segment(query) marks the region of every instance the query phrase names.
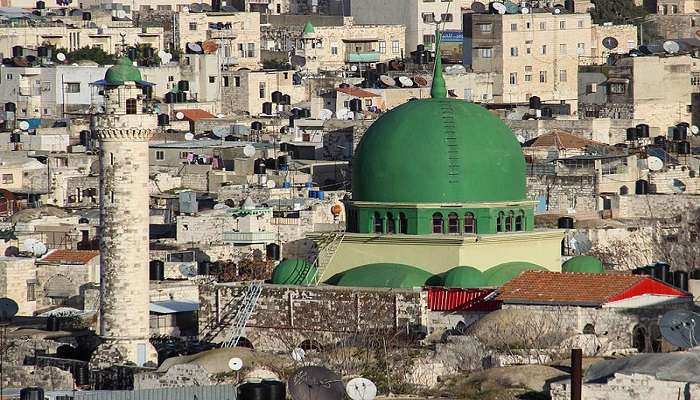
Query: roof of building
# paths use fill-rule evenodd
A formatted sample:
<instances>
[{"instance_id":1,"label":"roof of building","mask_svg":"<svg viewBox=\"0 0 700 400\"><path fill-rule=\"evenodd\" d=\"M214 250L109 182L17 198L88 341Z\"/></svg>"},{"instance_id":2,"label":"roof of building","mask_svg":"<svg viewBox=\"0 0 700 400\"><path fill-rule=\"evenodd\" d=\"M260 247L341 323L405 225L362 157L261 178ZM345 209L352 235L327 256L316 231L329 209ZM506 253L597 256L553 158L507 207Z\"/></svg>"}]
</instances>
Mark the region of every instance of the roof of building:
<instances>
[{"instance_id":1,"label":"roof of building","mask_svg":"<svg viewBox=\"0 0 700 400\"><path fill-rule=\"evenodd\" d=\"M307 261L298 259L287 259L280 262L273 271L271 281L275 284L300 285L305 285L311 283L314 279L317 272L316 267L308 263Z\"/></svg>"},{"instance_id":2,"label":"roof of building","mask_svg":"<svg viewBox=\"0 0 700 400\"><path fill-rule=\"evenodd\" d=\"M58 249L50 252L38 261L41 263L83 265L89 262L100 254L99 251L93 250L68 250Z\"/></svg>"},{"instance_id":3,"label":"roof of building","mask_svg":"<svg viewBox=\"0 0 700 400\"><path fill-rule=\"evenodd\" d=\"M433 274L416 267L408 265L393 263L377 263L375 264L369 264L353 268L335 275L325 283L327 283L338 286L361 287L407 288L420 287L424 286L428 280L432 278Z\"/></svg>"},{"instance_id":4,"label":"roof of building","mask_svg":"<svg viewBox=\"0 0 700 400\"><path fill-rule=\"evenodd\" d=\"M497 287L504 285L524 271L531 271L535 270L546 271L545 268L532 263L519 261L510 262L504 263L494 266L483 272L483 282L484 286Z\"/></svg>"},{"instance_id":5,"label":"roof of building","mask_svg":"<svg viewBox=\"0 0 700 400\"><path fill-rule=\"evenodd\" d=\"M690 294L647 276L620 274L604 274L556 272L544 271L525 271L498 289L499 293L497 299L506 303L578 305L587 306L600 306L604 304L645 294L652 294L665 296L686 297Z\"/></svg>"},{"instance_id":6,"label":"roof of building","mask_svg":"<svg viewBox=\"0 0 700 400\"><path fill-rule=\"evenodd\" d=\"M530 140L525 143L525 147L555 147L558 149L575 149L584 148L589 145L601 145L601 143L574 135L573 134L561 131L556 131L554 132L542 135Z\"/></svg>"},{"instance_id":7,"label":"roof of building","mask_svg":"<svg viewBox=\"0 0 700 400\"><path fill-rule=\"evenodd\" d=\"M381 97L378 94L355 87L351 86L350 87L336 88L336 92L337 91L351 96L363 98L368 97Z\"/></svg>"},{"instance_id":8,"label":"roof of building","mask_svg":"<svg viewBox=\"0 0 700 400\"><path fill-rule=\"evenodd\" d=\"M315 31L314 27L311 22L312 21L307 21L304 26L303 31L304 34L315 33Z\"/></svg>"},{"instance_id":9,"label":"roof of building","mask_svg":"<svg viewBox=\"0 0 700 400\"><path fill-rule=\"evenodd\" d=\"M216 116L206 111L199 109L180 109L176 112L182 112L185 120L193 122L201 119L216 118Z\"/></svg>"},{"instance_id":10,"label":"roof of building","mask_svg":"<svg viewBox=\"0 0 700 400\"><path fill-rule=\"evenodd\" d=\"M562 264L562 272L578 272L597 273L601 273L605 272L602 262L598 258L591 256L575 256Z\"/></svg>"},{"instance_id":11,"label":"roof of building","mask_svg":"<svg viewBox=\"0 0 700 400\"><path fill-rule=\"evenodd\" d=\"M109 85L113 85L117 86L122 84L127 81L140 82L142 79L139 69L135 67L130 59L126 57L120 57L116 64L108 69L105 75L104 81Z\"/></svg>"}]
</instances>

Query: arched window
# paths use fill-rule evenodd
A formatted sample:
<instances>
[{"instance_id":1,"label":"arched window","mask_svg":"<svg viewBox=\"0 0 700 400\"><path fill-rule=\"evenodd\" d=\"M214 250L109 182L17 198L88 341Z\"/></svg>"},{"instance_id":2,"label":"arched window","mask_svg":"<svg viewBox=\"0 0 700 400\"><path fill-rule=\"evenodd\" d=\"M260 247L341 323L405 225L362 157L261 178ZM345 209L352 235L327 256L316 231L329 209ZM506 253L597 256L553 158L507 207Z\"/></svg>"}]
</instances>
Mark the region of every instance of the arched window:
<instances>
[{"instance_id":1,"label":"arched window","mask_svg":"<svg viewBox=\"0 0 700 400\"><path fill-rule=\"evenodd\" d=\"M469 212L468 211L465 215L464 220L464 233L469 234L476 234L477 232L477 227L476 220L473 213Z\"/></svg>"},{"instance_id":2,"label":"arched window","mask_svg":"<svg viewBox=\"0 0 700 400\"><path fill-rule=\"evenodd\" d=\"M387 213L386 225L387 233L396 233L396 229L395 220L392 213Z\"/></svg>"},{"instance_id":3,"label":"arched window","mask_svg":"<svg viewBox=\"0 0 700 400\"><path fill-rule=\"evenodd\" d=\"M505 217L503 212L499 212L497 217L496 224L496 228L497 232L503 232L503 226Z\"/></svg>"},{"instance_id":4,"label":"arched window","mask_svg":"<svg viewBox=\"0 0 700 400\"><path fill-rule=\"evenodd\" d=\"M408 232L408 222L406 216L402 211L399 215L399 232L402 234L407 234Z\"/></svg>"},{"instance_id":5,"label":"arched window","mask_svg":"<svg viewBox=\"0 0 700 400\"><path fill-rule=\"evenodd\" d=\"M521 209L515 219L515 231L522 231L525 229L524 222L524 213Z\"/></svg>"},{"instance_id":6,"label":"arched window","mask_svg":"<svg viewBox=\"0 0 700 400\"><path fill-rule=\"evenodd\" d=\"M126 102L126 114L137 114L137 100L132 98L133 99L127 99Z\"/></svg>"},{"instance_id":7,"label":"arched window","mask_svg":"<svg viewBox=\"0 0 700 400\"><path fill-rule=\"evenodd\" d=\"M632 335L632 347L637 349L641 353L646 351L646 330L642 327L637 325L633 328Z\"/></svg>"},{"instance_id":8,"label":"arched window","mask_svg":"<svg viewBox=\"0 0 700 400\"><path fill-rule=\"evenodd\" d=\"M583 329L583 334L595 334L595 327L594 325L589 323L590 324L586 324Z\"/></svg>"},{"instance_id":9,"label":"arched window","mask_svg":"<svg viewBox=\"0 0 700 400\"><path fill-rule=\"evenodd\" d=\"M373 229L374 233L383 233L383 224L382 219L379 213L375 211L373 221Z\"/></svg>"},{"instance_id":10,"label":"arched window","mask_svg":"<svg viewBox=\"0 0 700 400\"><path fill-rule=\"evenodd\" d=\"M507 216L505 220L505 231L508 232L513 231L513 223L514 215L513 211L510 211Z\"/></svg>"},{"instance_id":11,"label":"arched window","mask_svg":"<svg viewBox=\"0 0 700 400\"><path fill-rule=\"evenodd\" d=\"M619 190L619 194L622 195L627 195L629 192L629 188L626 186L621 186Z\"/></svg>"},{"instance_id":12,"label":"arched window","mask_svg":"<svg viewBox=\"0 0 700 400\"><path fill-rule=\"evenodd\" d=\"M435 234L439 234L443 233L443 215L440 213L434 213L432 217L432 232Z\"/></svg>"},{"instance_id":13,"label":"arched window","mask_svg":"<svg viewBox=\"0 0 700 400\"><path fill-rule=\"evenodd\" d=\"M448 218L448 233L453 234L459 234L459 218L457 214L455 213L449 213Z\"/></svg>"}]
</instances>

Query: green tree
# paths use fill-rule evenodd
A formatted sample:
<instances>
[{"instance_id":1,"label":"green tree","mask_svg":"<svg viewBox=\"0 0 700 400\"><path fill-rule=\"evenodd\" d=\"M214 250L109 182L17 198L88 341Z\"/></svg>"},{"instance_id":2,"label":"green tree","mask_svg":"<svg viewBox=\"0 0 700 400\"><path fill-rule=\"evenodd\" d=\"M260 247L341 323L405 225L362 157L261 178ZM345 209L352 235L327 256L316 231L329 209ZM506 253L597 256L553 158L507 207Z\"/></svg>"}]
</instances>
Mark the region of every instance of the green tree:
<instances>
[{"instance_id":1,"label":"green tree","mask_svg":"<svg viewBox=\"0 0 700 400\"><path fill-rule=\"evenodd\" d=\"M116 59L114 55L109 54L99 47L85 47L69 52L65 49L55 49L52 53L52 57L54 61L57 61L56 56L58 53L62 53L66 55L66 61L70 63L85 60L93 61L101 65L107 65L116 64Z\"/></svg>"},{"instance_id":2,"label":"green tree","mask_svg":"<svg viewBox=\"0 0 700 400\"><path fill-rule=\"evenodd\" d=\"M640 19L647 14L646 10L641 6L636 6L633 0L591 0L595 7L591 9L591 15L594 23L601 24L605 22L611 22L615 24L635 23L640 21L630 21L634 19Z\"/></svg>"}]
</instances>

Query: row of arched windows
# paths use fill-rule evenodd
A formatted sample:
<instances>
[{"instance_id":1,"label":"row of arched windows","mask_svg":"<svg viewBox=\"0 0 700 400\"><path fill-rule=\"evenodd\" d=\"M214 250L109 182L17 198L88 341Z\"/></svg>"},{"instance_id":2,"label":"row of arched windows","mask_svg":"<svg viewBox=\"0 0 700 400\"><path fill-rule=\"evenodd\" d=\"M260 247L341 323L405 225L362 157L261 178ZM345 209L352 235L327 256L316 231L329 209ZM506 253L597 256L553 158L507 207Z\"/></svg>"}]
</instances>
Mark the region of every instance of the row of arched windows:
<instances>
[{"instance_id":1,"label":"row of arched windows","mask_svg":"<svg viewBox=\"0 0 700 400\"><path fill-rule=\"evenodd\" d=\"M452 234L460 234L460 216L454 212L449 213L447 217L447 228L445 231L445 223L442 213L437 212L432 215L432 233L439 234L445 233ZM477 228L476 219L473 213L468 212L464 214L463 221L463 233L468 234L477 234Z\"/></svg>"},{"instance_id":2,"label":"row of arched windows","mask_svg":"<svg viewBox=\"0 0 700 400\"><path fill-rule=\"evenodd\" d=\"M408 234L408 221L404 213L400 212L397 220L391 211L386 214L386 233L395 233ZM373 219L373 229L374 233L385 233L384 228L384 222L380 213L375 211Z\"/></svg>"},{"instance_id":3,"label":"row of arched windows","mask_svg":"<svg viewBox=\"0 0 700 400\"><path fill-rule=\"evenodd\" d=\"M513 211L509 211L507 214L502 211L498 213L496 224L496 228L497 232L506 232L521 231L525 230L525 216L522 210L517 213L517 214Z\"/></svg>"},{"instance_id":4,"label":"row of arched windows","mask_svg":"<svg viewBox=\"0 0 700 400\"><path fill-rule=\"evenodd\" d=\"M462 216L455 212L448 213L446 219L441 212L437 212L432 215L431 224L433 234L478 234L477 220L475 216L472 212L467 212ZM398 219L393 213L387 212L385 216L378 212L375 212L372 220L372 231L375 233L395 233L408 234L408 221L405 214L401 211L398 215ZM506 212L499 212L497 216L496 227L496 232L516 232L525 230L525 212L521 210L517 212L512 211Z\"/></svg>"}]
</instances>

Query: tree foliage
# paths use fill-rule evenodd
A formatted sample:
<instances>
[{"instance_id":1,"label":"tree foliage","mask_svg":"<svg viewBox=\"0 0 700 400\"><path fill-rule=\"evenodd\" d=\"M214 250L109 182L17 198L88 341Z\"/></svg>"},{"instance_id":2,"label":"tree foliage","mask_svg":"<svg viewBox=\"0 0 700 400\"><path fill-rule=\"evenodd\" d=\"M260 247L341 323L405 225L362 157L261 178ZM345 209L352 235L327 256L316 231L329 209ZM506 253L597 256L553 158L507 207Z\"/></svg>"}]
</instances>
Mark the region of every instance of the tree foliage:
<instances>
[{"instance_id":1,"label":"tree foliage","mask_svg":"<svg viewBox=\"0 0 700 400\"><path fill-rule=\"evenodd\" d=\"M116 63L116 57L106 52L102 48L96 47L85 47L69 52L65 49L57 49L52 52L54 61L57 61L56 56L58 53L62 53L66 55L66 61L70 63L86 60L92 61L100 65L112 65Z\"/></svg>"},{"instance_id":2,"label":"tree foliage","mask_svg":"<svg viewBox=\"0 0 700 400\"><path fill-rule=\"evenodd\" d=\"M642 17L647 14L646 10L641 6L637 6L633 0L591 0L595 7L591 11L591 15L594 23L601 24L605 22L611 22L614 24L634 23L636 21L629 21L633 19Z\"/></svg>"}]
</instances>

